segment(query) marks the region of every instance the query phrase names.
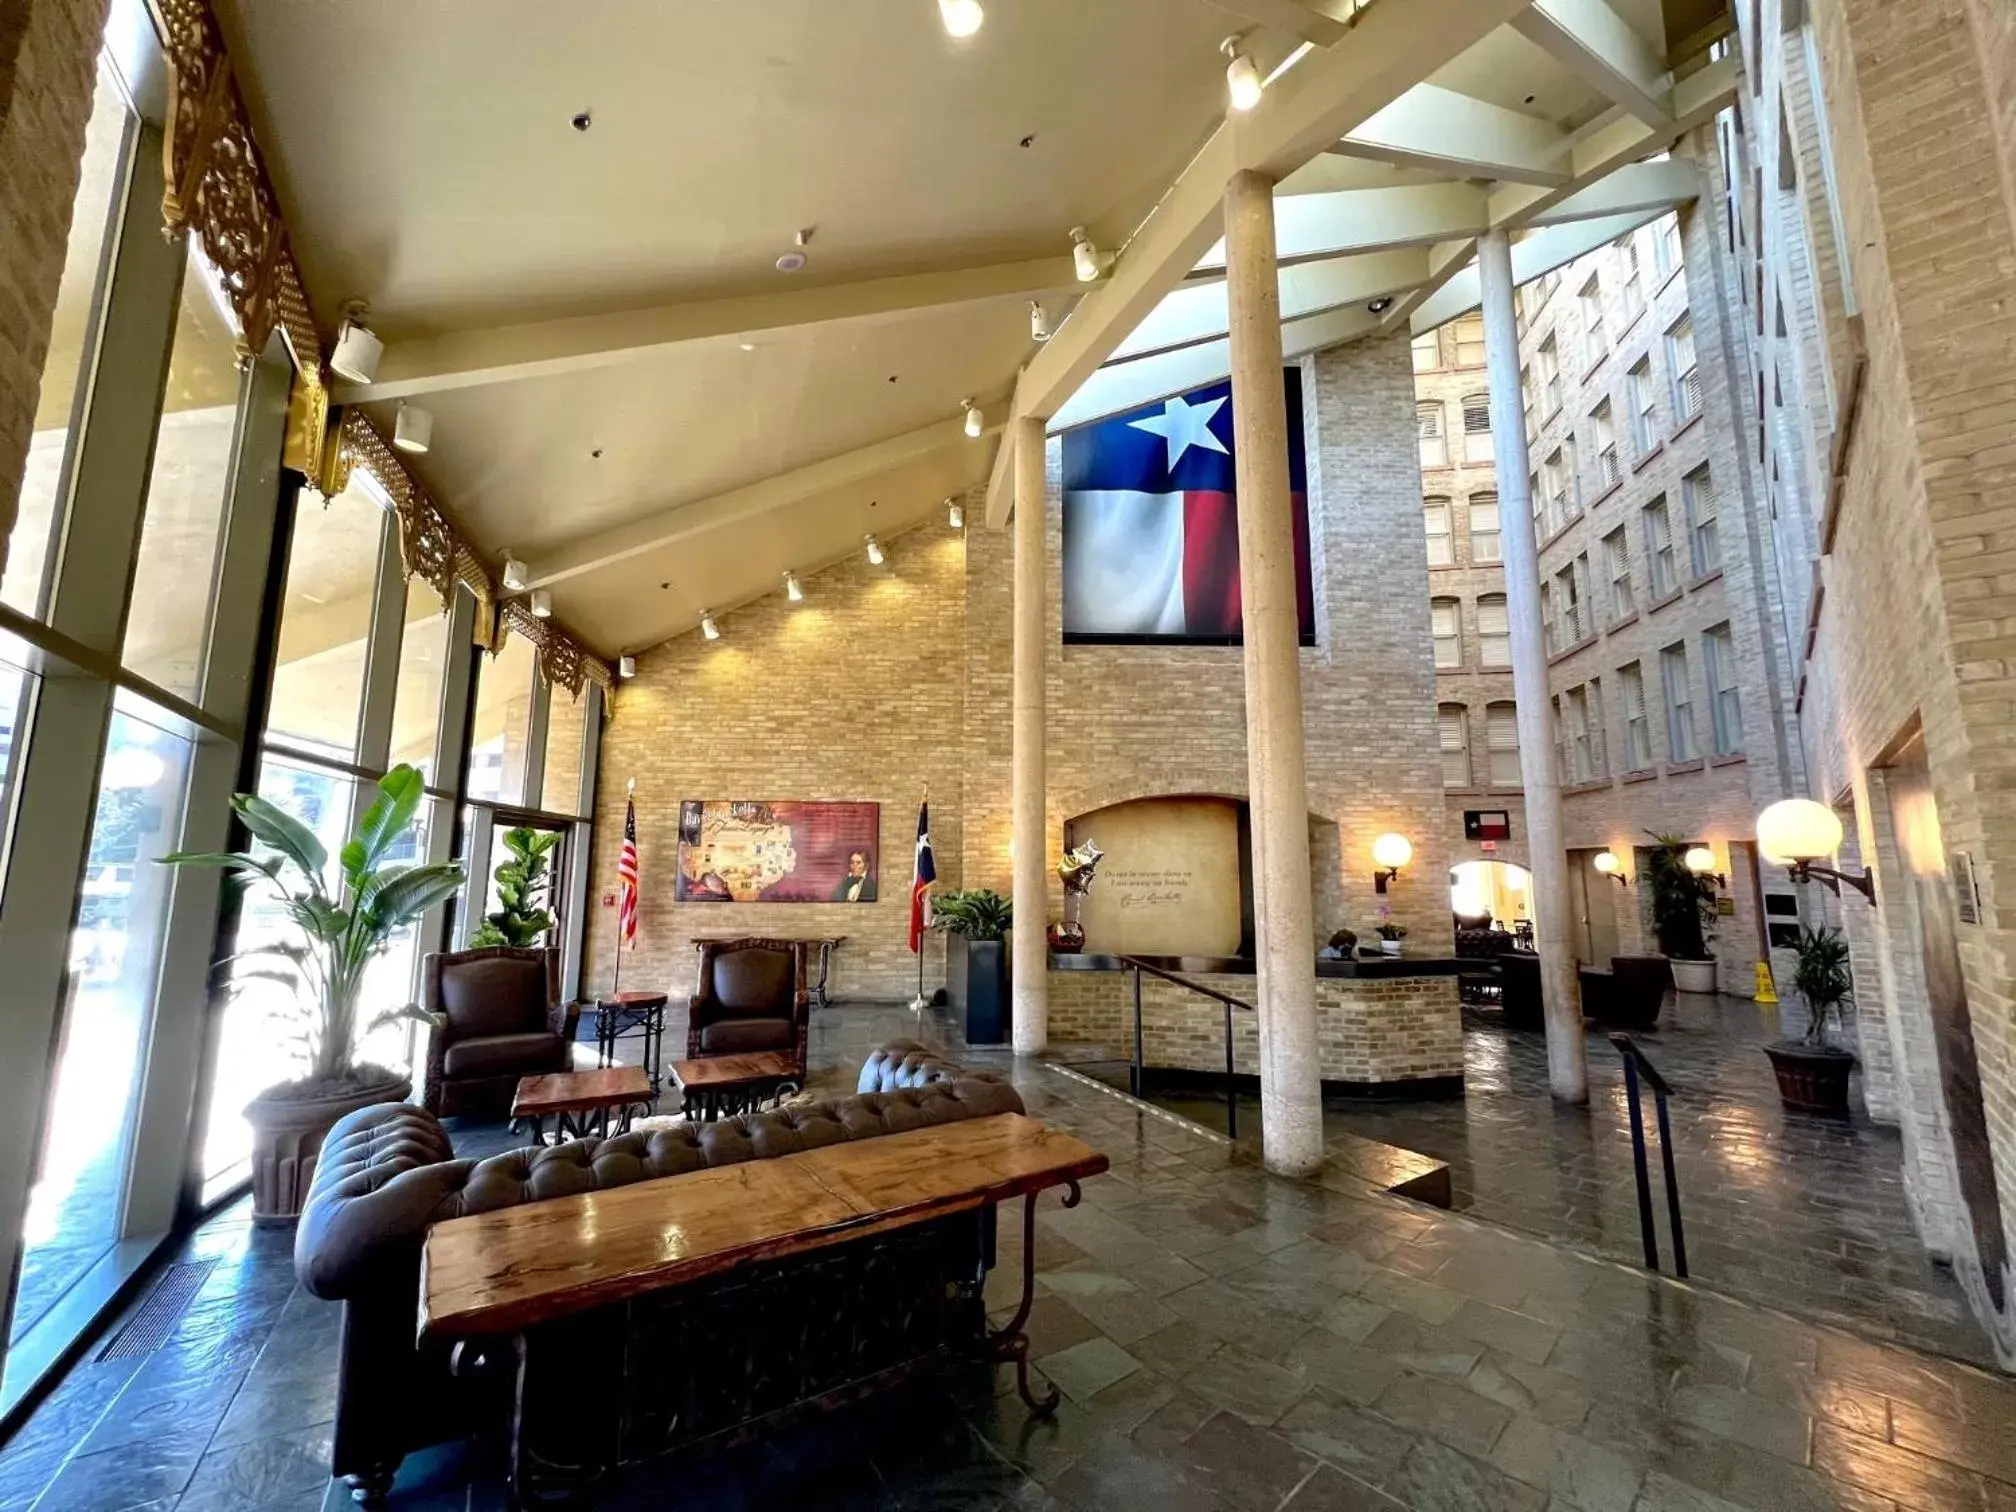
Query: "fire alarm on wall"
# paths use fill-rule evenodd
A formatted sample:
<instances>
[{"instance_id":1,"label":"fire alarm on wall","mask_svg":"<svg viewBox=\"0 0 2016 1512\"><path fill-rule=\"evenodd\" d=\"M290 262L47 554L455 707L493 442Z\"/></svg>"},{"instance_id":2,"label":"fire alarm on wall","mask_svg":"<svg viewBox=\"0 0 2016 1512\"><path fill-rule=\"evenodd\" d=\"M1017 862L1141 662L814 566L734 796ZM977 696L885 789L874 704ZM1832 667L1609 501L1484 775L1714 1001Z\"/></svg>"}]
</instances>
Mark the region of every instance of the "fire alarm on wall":
<instances>
[{"instance_id":1,"label":"fire alarm on wall","mask_svg":"<svg viewBox=\"0 0 2016 1512\"><path fill-rule=\"evenodd\" d=\"M601 903L603 907L615 907L617 904L617 895L613 892L605 892L602 896Z\"/></svg>"}]
</instances>

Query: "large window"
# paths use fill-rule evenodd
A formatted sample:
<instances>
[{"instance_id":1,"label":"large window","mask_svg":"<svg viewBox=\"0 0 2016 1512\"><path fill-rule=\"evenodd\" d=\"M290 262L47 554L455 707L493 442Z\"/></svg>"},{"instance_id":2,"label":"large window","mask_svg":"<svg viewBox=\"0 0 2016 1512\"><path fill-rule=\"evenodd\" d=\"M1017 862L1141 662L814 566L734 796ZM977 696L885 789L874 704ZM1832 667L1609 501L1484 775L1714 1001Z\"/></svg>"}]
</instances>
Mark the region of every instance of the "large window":
<instances>
[{"instance_id":1,"label":"large window","mask_svg":"<svg viewBox=\"0 0 2016 1512\"><path fill-rule=\"evenodd\" d=\"M359 718L381 561L381 539L387 516L380 504L366 492L360 469L347 490L326 502L304 490L298 505L289 557L267 736L272 744L347 762L356 757Z\"/></svg>"},{"instance_id":2,"label":"large window","mask_svg":"<svg viewBox=\"0 0 2016 1512\"><path fill-rule=\"evenodd\" d=\"M1675 427L1683 426L1702 412L1702 396L1696 358L1691 316L1684 315L1667 331L1665 339L1669 371L1672 376L1673 391L1671 398Z\"/></svg>"},{"instance_id":3,"label":"large window","mask_svg":"<svg viewBox=\"0 0 2016 1512\"><path fill-rule=\"evenodd\" d=\"M1704 465L1683 479L1682 494L1688 530L1692 568L1697 579L1717 570L1723 565L1720 552L1716 492L1709 467Z\"/></svg>"},{"instance_id":4,"label":"large window","mask_svg":"<svg viewBox=\"0 0 2016 1512\"><path fill-rule=\"evenodd\" d=\"M1643 530L1653 598L1662 598L1677 589L1678 583L1669 510L1665 499L1661 496L1643 509Z\"/></svg>"},{"instance_id":5,"label":"large window","mask_svg":"<svg viewBox=\"0 0 2016 1512\"><path fill-rule=\"evenodd\" d=\"M1521 786L1519 741L1515 703L1495 702L1487 705L1486 718L1490 786L1500 788Z\"/></svg>"},{"instance_id":6,"label":"large window","mask_svg":"<svg viewBox=\"0 0 2016 1512\"><path fill-rule=\"evenodd\" d=\"M554 687L550 692L540 808L551 813L571 815L585 812L581 796L581 780L587 718L591 695L585 687L579 696L570 696L564 688Z\"/></svg>"},{"instance_id":7,"label":"large window","mask_svg":"<svg viewBox=\"0 0 2016 1512\"><path fill-rule=\"evenodd\" d=\"M1620 483L1622 477L1615 439L1615 431L1611 402L1606 396L1595 408L1590 415L1592 439L1596 457L1597 487L1598 492L1606 492Z\"/></svg>"},{"instance_id":8,"label":"large window","mask_svg":"<svg viewBox=\"0 0 2016 1512\"><path fill-rule=\"evenodd\" d=\"M1537 357L1542 405L1541 410L1543 422L1561 408L1561 391L1558 349L1555 337L1550 335L1539 345Z\"/></svg>"},{"instance_id":9,"label":"large window","mask_svg":"<svg viewBox=\"0 0 2016 1512\"><path fill-rule=\"evenodd\" d=\"M1626 326L1643 310L1645 301L1642 282L1640 261L1635 231L1626 234L1616 243L1622 269L1621 298Z\"/></svg>"},{"instance_id":10,"label":"large window","mask_svg":"<svg viewBox=\"0 0 2016 1512\"><path fill-rule=\"evenodd\" d=\"M1486 362L1486 344L1484 323L1481 315L1473 313L1458 318L1454 325L1454 336L1456 352L1456 366L1461 367L1483 367Z\"/></svg>"},{"instance_id":11,"label":"large window","mask_svg":"<svg viewBox=\"0 0 2016 1512\"><path fill-rule=\"evenodd\" d=\"M1491 426L1488 393L1479 392L1463 396L1460 403L1463 422L1464 445L1464 459L1468 464L1493 463L1495 456Z\"/></svg>"},{"instance_id":12,"label":"large window","mask_svg":"<svg viewBox=\"0 0 2016 1512\"><path fill-rule=\"evenodd\" d=\"M1452 565L1454 558L1450 501L1443 497L1431 497L1425 501L1423 511L1428 563L1431 567Z\"/></svg>"},{"instance_id":13,"label":"large window","mask_svg":"<svg viewBox=\"0 0 2016 1512\"><path fill-rule=\"evenodd\" d=\"M1431 628L1435 665L1438 670L1461 668L1460 601L1454 598L1438 598L1431 602Z\"/></svg>"},{"instance_id":14,"label":"large window","mask_svg":"<svg viewBox=\"0 0 2016 1512\"><path fill-rule=\"evenodd\" d=\"M1619 668L1619 679L1622 686L1626 767L1629 772L1650 769L1653 759L1643 671L1641 665L1635 661Z\"/></svg>"},{"instance_id":15,"label":"large window","mask_svg":"<svg viewBox=\"0 0 2016 1512\"><path fill-rule=\"evenodd\" d=\"M1736 655L1730 625L1725 622L1704 632L1703 646L1711 703L1712 738L1716 755L1732 755L1744 747Z\"/></svg>"},{"instance_id":16,"label":"large window","mask_svg":"<svg viewBox=\"0 0 2016 1512\"><path fill-rule=\"evenodd\" d=\"M1656 413L1656 387L1653 380L1650 357L1642 359L1629 370L1627 382L1630 403L1634 453L1641 460L1650 455L1658 441Z\"/></svg>"},{"instance_id":17,"label":"large window","mask_svg":"<svg viewBox=\"0 0 2016 1512\"><path fill-rule=\"evenodd\" d=\"M1696 743L1687 655L1684 643L1674 643L1660 652L1661 677L1666 713L1669 760L1675 762L1693 760L1698 754Z\"/></svg>"},{"instance_id":18,"label":"large window","mask_svg":"<svg viewBox=\"0 0 2016 1512\"><path fill-rule=\"evenodd\" d=\"M408 582L389 750L390 763L414 765L432 785L440 785L437 757L442 694L450 655L468 648L451 646L449 608L426 580L416 577Z\"/></svg>"},{"instance_id":19,"label":"large window","mask_svg":"<svg viewBox=\"0 0 2016 1512\"><path fill-rule=\"evenodd\" d=\"M1477 601L1480 664L1486 668L1502 668L1510 665L1509 648L1509 618L1507 601L1504 595L1483 595Z\"/></svg>"},{"instance_id":20,"label":"large window","mask_svg":"<svg viewBox=\"0 0 2016 1512\"><path fill-rule=\"evenodd\" d=\"M1467 712L1466 706L1459 704L1443 704L1438 707L1438 722L1439 740L1445 788L1453 789L1468 788L1471 783Z\"/></svg>"},{"instance_id":21,"label":"large window","mask_svg":"<svg viewBox=\"0 0 2016 1512\"><path fill-rule=\"evenodd\" d=\"M1599 277L1593 273L1579 293L1578 304L1583 331L1583 363L1585 372L1593 368L1607 355L1608 347L1604 328L1601 290Z\"/></svg>"},{"instance_id":22,"label":"large window","mask_svg":"<svg viewBox=\"0 0 2016 1512\"><path fill-rule=\"evenodd\" d=\"M1496 492L1472 494L1468 506L1471 561L1476 565L1496 564L1502 560L1498 497Z\"/></svg>"},{"instance_id":23,"label":"large window","mask_svg":"<svg viewBox=\"0 0 2016 1512\"><path fill-rule=\"evenodd\" d=\"M1425 401L1417 404L1417 426L1419 442L1419 462L1423 468L1441 468L1449 464L1444 424L1444 405L1439 401Z\"/></svg>"},{"instance_id":24,"label":"large window","mask_svg":"<svg viewBox=\"0 0 2016 1512\"><path fill-rule=\"evenodd\" d=\"M1411 344L1413 370L1417 373L1435 371L1440 367L1439 344L1439 331L1432 331L1413 337Z\"/></svg>"},{"instance_id":25,"label":"large window","mask_svg":"<svg viewBox=\"0 0 2016 1512\"><path fill-rule=\"evenodd\" d=\"M1610 621L1614 624L1630 616L1635 609L1625 528L1621 526L1604 537L1603 543L1605 567L1610 586Z\"/></svg>"},{"instance_id":26,"label":"large window","mask_svg":"<svg viewBox=\"0 0 2016 1512\"><path fill-rule=\"evenodd\" d=\"M530 642L515 633L507 635L499 653L482 657L471 735L467 796L513 806L524 802L537 657Z\"/></svg>"}]
</instances>

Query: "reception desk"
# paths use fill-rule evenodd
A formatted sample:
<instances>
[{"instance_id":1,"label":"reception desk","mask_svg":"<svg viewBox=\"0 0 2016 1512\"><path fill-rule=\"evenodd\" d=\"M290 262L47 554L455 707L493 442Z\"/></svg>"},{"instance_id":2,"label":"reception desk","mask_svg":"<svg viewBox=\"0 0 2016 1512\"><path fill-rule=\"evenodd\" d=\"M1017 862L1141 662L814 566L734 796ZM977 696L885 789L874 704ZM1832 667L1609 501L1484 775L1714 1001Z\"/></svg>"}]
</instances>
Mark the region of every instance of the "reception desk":
<instances>
[{"instance_id":1,"label":"reception desk","mask_svg":"<svg viewBox=\"0 0 2016 1512\"><path fill-rule=\"evenodd\" d=\"M1314 962L1319 1060L1326 1091L1349 1095L1438 1096L1461 1094L1463 1051L1456 959L1393 959ZM1049 977L1049 1031L1052 1041L1112 1045L1133 1056L1135 972L1118 955L1052 954ZM1148 973L1141 973L1142 1063L1153 1070L1222 1079L1224 1071L1224 1011L1219 1003ZM1251 960L1217 957L1144 957L1150 964L1248 1004L1257 1004L1257 982ZM1258 1013L1233 1009L1234 1071L1240 1077L1258 1076Z\"/></svg>"}]
</instances>

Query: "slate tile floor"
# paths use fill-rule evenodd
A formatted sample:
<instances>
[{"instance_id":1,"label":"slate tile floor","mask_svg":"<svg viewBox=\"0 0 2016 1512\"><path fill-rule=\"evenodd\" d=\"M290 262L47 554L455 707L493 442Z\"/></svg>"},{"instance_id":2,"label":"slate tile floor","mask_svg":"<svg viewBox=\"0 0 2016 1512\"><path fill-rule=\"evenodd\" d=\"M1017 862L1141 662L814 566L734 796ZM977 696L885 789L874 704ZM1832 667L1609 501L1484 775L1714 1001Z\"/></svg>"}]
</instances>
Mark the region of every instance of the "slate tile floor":
<instances>
[{"instance_id":1,"label":"slate tile floor","mask_svg":"<svg viewBox=\"0 0 2016 1512\"><path fill-rule=\"evenodd\" d=\"M1038 1366L1066 1392L1054 1422L1031 1422L1001 1369L950 1368L927 1389L773 1437L750 1450L661 1469L612 1490L605 1507L1023 1509L1033 1512L1333 1512L1412 1508L1425 1512L1782 1512L1931 1512L2016 1509L2016 1382L1802 1321L1367 1190L1336 1173L1311 1183L1275 1180L1227 1144L1053 1067L961 1051L1013 1074L1034 1114L1077 1131L1114 1160L1074 1211L1045 1203L1036 1237L1040 1298L1031 1319ZM347 1497L324 1481L339 1311L293 1290L287 1235L256 1232L235 1212L195 1235L184 1257L215 1265L169 1343L153 1355L78 1368L0 1454L0 1508L148 1512L346 1507ZM478 1442L409 1459L391 1505L405 1512L502 1508L496 1445ZM815 1084L841 1086L868 1047L914 1023L903 1011L844 1008L817 1016ZM1006 1309L1019 1271L1019 1228L1008 1223L990 1301ZM498 1130L457 1130L465 1149L494 1145Z\"/></svg>"},{"instance_id":2,"label":"slate tile floor","mask_svg":"<svg viewBox=\"0 0 2016 1512\"><path fill-rule=\"evenodd\" d=\"M1993 1366L1992 1350L1951 1274L1931 1264L1916 1234L1905 1196L1899 1133L1867 1119L1856 1080L1853 1117L1845 1120L1783 1110L1761 1044L1781 1035L1776 1013L1745 999L1670 994L1658 1027L1636 1038L1674 1088L1671 1110L1691 1272L1703 1284L1863 1333ZM1461 1099L1392 1101L1333 1100L1325 1110L1328 1126L1447 1160L1458 1210L1572 1246L1637 1264L1642 1255L1620 1058L1600 1030L1587 1038L1593 1104L1587 1113L1556 1107L1549 1094L1544 1038L1538 1031L1507 1031L1490 1011L1466 1010L1466 1095ZM1225 1127L1222 1103L1193 1096L1156 1100L1216 1130ZM1260 1121L1256 1098L1241 1105L1240 1133L1256 1149ZM1671 1264L1662 1193L1655 1190L1662 1257ZM1107 1061L1098 1074L1124 1084L1124 1070Z\"/></svg>"}]
</instances>

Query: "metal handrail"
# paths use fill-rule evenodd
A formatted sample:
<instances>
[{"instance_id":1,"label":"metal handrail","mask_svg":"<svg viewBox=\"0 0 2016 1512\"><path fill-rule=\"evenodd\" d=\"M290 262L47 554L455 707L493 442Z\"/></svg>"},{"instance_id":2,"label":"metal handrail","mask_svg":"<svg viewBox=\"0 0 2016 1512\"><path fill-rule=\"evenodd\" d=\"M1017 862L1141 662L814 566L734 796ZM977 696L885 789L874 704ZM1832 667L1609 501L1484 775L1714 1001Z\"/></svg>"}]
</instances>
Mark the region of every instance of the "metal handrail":
<instances>
[{"instance_id":1,"label":"metal handrail","mask_svg":"<svg viewBox=\"0 0 2016 1512\"><path fill-rule=\"evenodd\" d=\"M1653 1090L1661 1151L1663 1175L1674 1254L1675 1275L1688 1278L1684 1231L1667 1105L1671 1087L1627 1033L1611 1033L1609 1039L1622 1055L1630 1120L1641 1234L1647 1267L1656 1272L1660 1269L1642 1114L1640 1080Z\"/></svg>"},{"instance_id":2,"label":"metal handrail","mask_svg":"<svg viewBox=\"0 0 2016 1512\"><path fill-rule=\"evenodd\" d=\"M1117 958L1133 970L1134 1023L1133 1052L1130 1068L1130 1089L1135 1098L1142 1096L1143 1069L1142 976L1145 972L1222 1004L1224 1017L1225 1087L1228 1137L1237 1139L1237 1095L1234 1064L1233 1009L1255 1012L1253 1005L1131 955L1121 954Z\"/></svg>"}]
</instances>

